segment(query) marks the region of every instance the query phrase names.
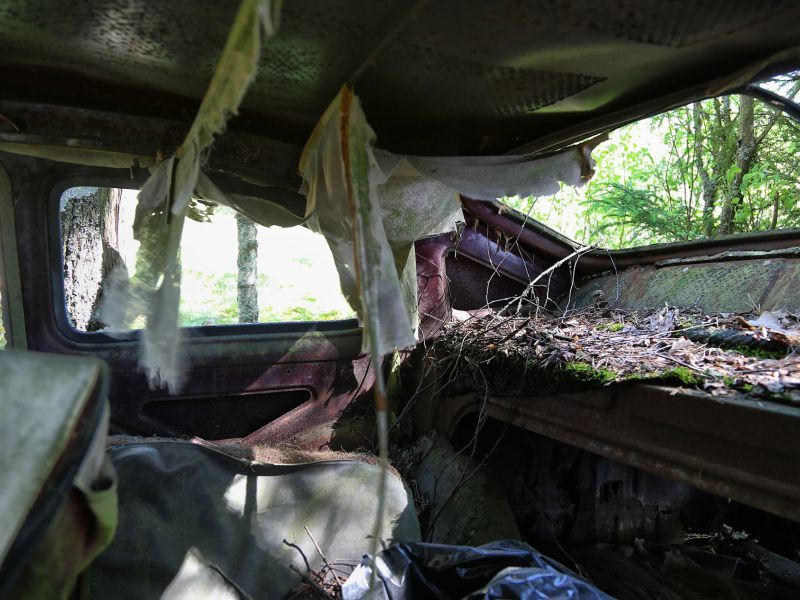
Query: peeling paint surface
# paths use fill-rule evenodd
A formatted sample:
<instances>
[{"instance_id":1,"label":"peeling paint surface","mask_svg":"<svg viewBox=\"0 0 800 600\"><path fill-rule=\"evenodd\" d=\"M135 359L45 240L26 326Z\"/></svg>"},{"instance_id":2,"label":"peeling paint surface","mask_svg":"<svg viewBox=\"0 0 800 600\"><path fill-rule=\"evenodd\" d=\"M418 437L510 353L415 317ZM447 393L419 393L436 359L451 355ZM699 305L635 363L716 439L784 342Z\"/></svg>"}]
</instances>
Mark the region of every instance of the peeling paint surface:
<instances>
[{"instance_id":1,"label":"peeling paint surface","mask_svg":"<svg viewBox=\"0 0 800 600\"><path fill-rule=\"evenodd\" d=\"M800 260L784 258L768 258L751 260L679 265L658 268L652 266L628 269L617 274L609 274L582 282L574 296L576 307L591 305L600 296L612 306L626 308L653 308L667 304L678 306L695 306L706 312L747 312L758 306L763 310L785 309L794 312L800 311L800 296L797 292L800 279Z\"/></svg>"}]
</instances>

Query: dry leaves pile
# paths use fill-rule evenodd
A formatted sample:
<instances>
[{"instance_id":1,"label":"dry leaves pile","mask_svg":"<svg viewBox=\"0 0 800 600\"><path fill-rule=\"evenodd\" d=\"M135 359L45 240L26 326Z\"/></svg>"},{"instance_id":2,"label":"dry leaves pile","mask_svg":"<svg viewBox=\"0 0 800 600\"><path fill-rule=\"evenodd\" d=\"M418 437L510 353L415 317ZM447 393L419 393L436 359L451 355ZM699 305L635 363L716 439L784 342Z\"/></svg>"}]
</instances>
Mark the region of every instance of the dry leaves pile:
<instances>
[{"instance_id":1,"label":"dry leaves pile","mask_svg":"<svg viewBox=\"0 0 800 600\"><path fill-rule=\"evenodd\" d=\"M458 311L437 342L438 356L456 356L473 366L489 367L494 363L509 359L525 368L520 377L544 370L590 374L592 382L604 384L626 380L660 378L705 390L715 395L740 391L800 402L800 318L787 312L764 312L759 315L713 314L668 307L657 310L624 310L605 307L591 307L557 315L540 309L530 316L504 316L489 310L468 313Z\"/></svg>"}]
</instances>

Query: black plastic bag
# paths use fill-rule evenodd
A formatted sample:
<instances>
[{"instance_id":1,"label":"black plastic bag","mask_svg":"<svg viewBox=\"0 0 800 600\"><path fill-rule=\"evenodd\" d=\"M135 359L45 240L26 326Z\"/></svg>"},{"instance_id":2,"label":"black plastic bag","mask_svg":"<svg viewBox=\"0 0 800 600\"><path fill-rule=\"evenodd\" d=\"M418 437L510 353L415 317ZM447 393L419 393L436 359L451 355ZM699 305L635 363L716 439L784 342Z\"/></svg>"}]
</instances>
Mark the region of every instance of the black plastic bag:
<instances>
[{"instance_id":1,"label":"black plastic bag","mask_svg":"<svg viewBox=\"0 0 800 600\"><path fill-rule=\"evenodd\" d=\"M373 589L369 589L372 565L366 558L343 586L343 600L419 600L426 599L449 600L463 599L476 600L514 599L525 600L543 599L586 600L606 600L610 597L573 573L559 563L541 554L526 544L516 541L499 541L477 547L417 543L397 544L382 552L375 559L376 574Z\"/></svg>"}]
</instances>

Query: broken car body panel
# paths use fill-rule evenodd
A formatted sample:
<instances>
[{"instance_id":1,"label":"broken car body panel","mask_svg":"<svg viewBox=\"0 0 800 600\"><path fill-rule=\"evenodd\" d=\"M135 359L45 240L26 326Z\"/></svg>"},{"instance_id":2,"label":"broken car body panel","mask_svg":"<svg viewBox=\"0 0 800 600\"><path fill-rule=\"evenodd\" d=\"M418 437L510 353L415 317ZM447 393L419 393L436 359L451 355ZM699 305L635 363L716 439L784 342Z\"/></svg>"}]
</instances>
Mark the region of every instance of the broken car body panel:
<instances>
[{"instance_id":1,"label":"broken car body panel","mask_svg":"<svg viewBox=\"0 0 800 600\"><path fill-rule=\"evenodd\" d=\"M301 220L309 216L298 170L303 146L342 85L350 85L363 107L364 127L375 131L361 150L379 148L446 186L463 209L464 230L433 227L418 239L404 239L403 283L416 286L419 347L429 347L458 312L500 307L524 292L544 304L554 300L592 307L599 300L629 310L698 303L710 313L748 310L751 300L763 308L797 310L799 232L785 231L615 251L584 248L493 201L493 194L517 192L520 181L538 191L585 181L593 172L587 146L607 129L699 99L742 90L753 82L800 65L800 11L794 2L624 3L554 2L535 7L509 2L297 2L284 4L275 36L266 41L240 112L195 165L221 193L272 201ZM137 3L125 8L106 2L81 2L68 10L44 0L36 3L10 2L0 8L0 73L9 84L0 101L0 163L9 180L11 197L0 197L0 218L13 214L16 256L6 250L11 236L3 222L4 299L13 346L49 353L97 356L109 364L112 431L118 433L204 439L247 457L278 443L306 450L372 448L376 428L370 395L391 366L364 355L363 332L357 321L261 324L181 329L186 368L180 390L153 389L140 369L142 332L82 334L70 327L64 308L58 217L59 194L71 184L140 187L163 160L182 149L236 10L219 2ZM475 419L511 425L793 520L800 520L794 468L800 458L797 406L736 394L729 397L648 382L599 384L583 391L539 393L454 393L434 385L404 407L409 395L393 396L395 416L413 415L413 427L420 436L433 427L455 439ZM497 177L492 168L505 162L546 165L542 181ZM411 382L424 388L424 369L412 373ZM453 179L447 172L454 165L471 173ZM348 183L367 184L361 170ZM398 498L410 494L396 479ZM395 338L411 343L413 330ZM568 155L566 176L559 160Z\"/></svg>"}]
</instances>

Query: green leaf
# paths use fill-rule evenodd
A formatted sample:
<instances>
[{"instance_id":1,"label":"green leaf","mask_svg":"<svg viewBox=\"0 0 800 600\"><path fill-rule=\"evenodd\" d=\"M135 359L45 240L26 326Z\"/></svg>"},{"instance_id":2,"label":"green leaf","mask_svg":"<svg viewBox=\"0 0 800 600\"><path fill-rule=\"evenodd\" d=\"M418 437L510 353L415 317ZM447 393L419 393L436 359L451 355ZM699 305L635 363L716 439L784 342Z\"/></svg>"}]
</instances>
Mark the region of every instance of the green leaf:
<instances>
[{"instance_id":1,"label":"green leaf","mask_svg":"<svg viewBox=\"0 0 800 600\"><path fill-rule=\"evenodd\" d=\"M733 163L726 171L725 176L727 183L731 183L736 175L742 171L740 167Z\"/></svg>"}]
</instances>

